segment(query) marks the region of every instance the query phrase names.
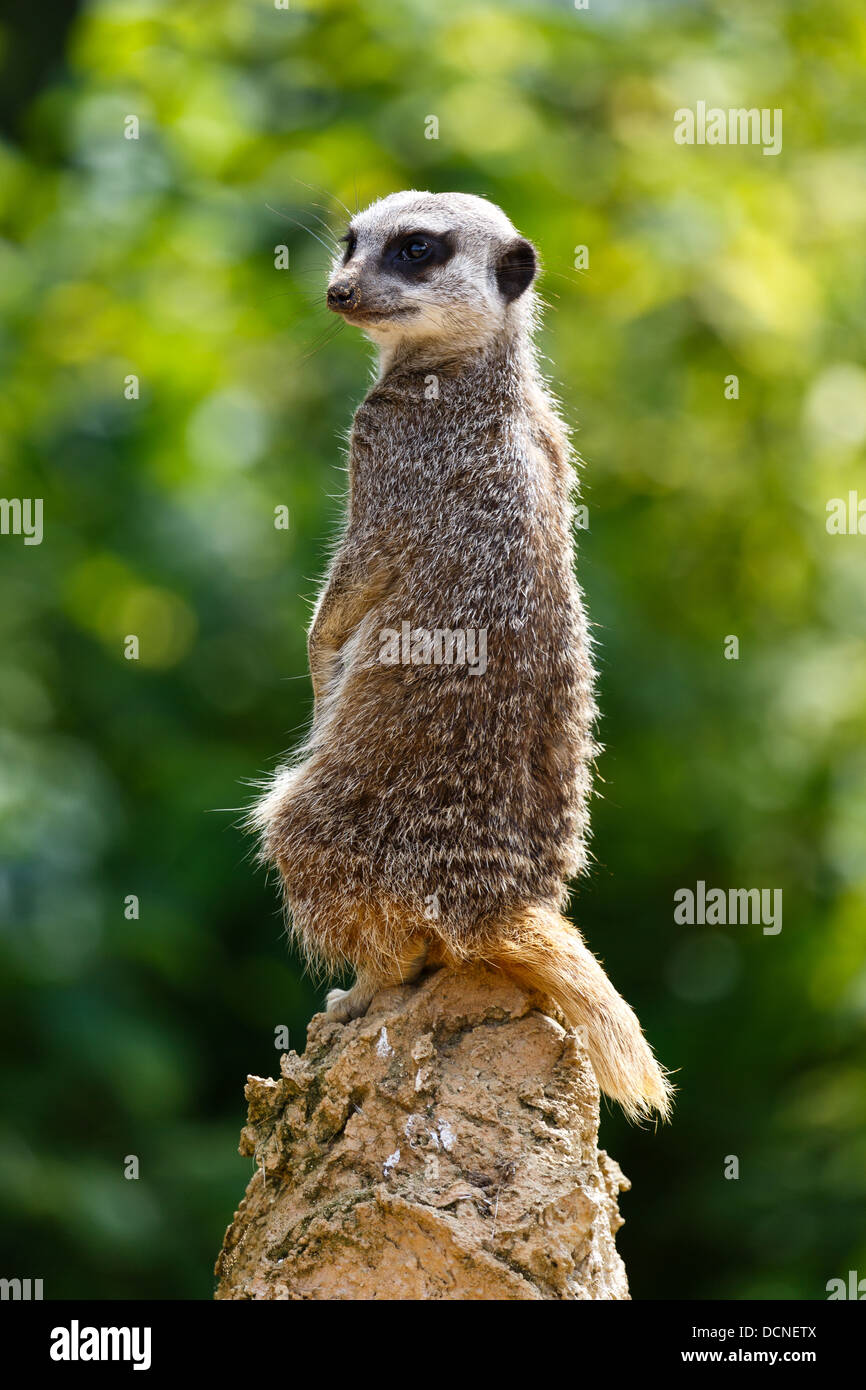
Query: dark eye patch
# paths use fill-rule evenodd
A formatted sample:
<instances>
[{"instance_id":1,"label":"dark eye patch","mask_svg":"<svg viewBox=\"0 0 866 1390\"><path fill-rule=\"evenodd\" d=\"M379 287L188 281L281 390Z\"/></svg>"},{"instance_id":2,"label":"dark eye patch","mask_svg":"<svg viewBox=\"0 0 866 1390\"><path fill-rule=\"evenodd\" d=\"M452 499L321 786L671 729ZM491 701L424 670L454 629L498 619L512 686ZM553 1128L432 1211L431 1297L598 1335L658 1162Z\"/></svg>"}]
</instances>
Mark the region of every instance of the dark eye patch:
<instances>
[{"instance_id":1,"label":"dark eye patch","mask_svg":"<svg viewBox=\"0 0 866 1390\"><path fill-rule=\"evenodd\" d=\"M347 246L343 261L345 265L353 254L357 246L357 236L355 232L350 229L338 240Z\"/></svg>"},{"instance_id":2,"label":"dark eye patch","mask_svg":"<svg viewBox=\"0 0 866 1390\"><path fill-rule=\"evenodd\" d=\"M438 234L421 230L410 233L398 235L390 239L383 250L382 267L396 274L409 278L420 278L428 271L447 262L454 255L454 238L449 234Z\"/></svg>"}]
</instances>

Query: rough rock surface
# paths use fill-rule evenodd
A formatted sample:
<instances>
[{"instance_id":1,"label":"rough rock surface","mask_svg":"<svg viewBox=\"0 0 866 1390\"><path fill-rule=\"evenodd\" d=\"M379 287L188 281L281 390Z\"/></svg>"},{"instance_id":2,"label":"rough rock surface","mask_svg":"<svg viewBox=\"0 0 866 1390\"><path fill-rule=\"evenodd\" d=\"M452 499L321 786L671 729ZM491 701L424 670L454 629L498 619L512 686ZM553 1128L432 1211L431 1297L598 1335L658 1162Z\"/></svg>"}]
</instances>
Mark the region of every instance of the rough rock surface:
<instances>
[{"instance_id":1,"label":"rough rock surface","mask_svg":"<svg viewBox=\"0 0 866 1390\"><path fill-rule=\"evenodd\" d=\"M541 1003L495 972L480 968L437 971L416 986L383 990L364 1017L344 1026L319 1013L310 1023L306 1052L281 1057L281 1079L248 1078L249 1112L239 1151L254 1158L256 1169L228 1232L216 1268L219 1299L628 1299L626 1273L613 1241L621 1223L616 1194L630 1186L615 1162L597 1148L598 1088L577 1037L541 1010Z\"/></svg>"}]
</instances>

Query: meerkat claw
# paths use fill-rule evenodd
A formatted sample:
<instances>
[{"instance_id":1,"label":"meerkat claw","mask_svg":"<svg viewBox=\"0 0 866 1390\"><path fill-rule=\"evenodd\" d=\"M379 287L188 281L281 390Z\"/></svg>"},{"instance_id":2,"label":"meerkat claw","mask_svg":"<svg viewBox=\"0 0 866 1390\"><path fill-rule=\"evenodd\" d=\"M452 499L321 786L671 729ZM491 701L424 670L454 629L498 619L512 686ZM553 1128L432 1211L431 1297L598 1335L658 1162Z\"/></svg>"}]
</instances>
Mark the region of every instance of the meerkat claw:
<instances>
[{"instance_id":1,"label":"meerkat claw","mask_svg":"<svg viewBox=\"0 0 866 1390\"><path fill-rule=\"evenodd\" d=\"M363 1015L369 1006L370 1000L369 995L359 996L354 987L348 990L336 988L329 991L326 996L325 1010L330 1017L339 1022L348 1022Z\"/></svg>"}]
</instances>

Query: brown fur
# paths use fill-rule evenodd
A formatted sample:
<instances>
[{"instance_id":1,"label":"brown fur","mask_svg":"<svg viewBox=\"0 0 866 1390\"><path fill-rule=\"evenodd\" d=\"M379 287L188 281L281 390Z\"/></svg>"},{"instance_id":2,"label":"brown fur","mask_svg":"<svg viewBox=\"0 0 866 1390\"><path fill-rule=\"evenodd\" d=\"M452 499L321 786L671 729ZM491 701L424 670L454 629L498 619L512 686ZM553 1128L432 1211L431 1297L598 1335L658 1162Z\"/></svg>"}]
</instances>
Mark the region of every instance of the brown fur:
<instances>
[{"instance_id":1,"label":"brown fur","mask_svg":"<svg viewBox=\"0 0 866 1390\"><path fill-rule=\"evenodd\" d=\"M570 1023L582 1026L600 1085L633 1116L668 1111L670 1089L628 1005L621 999L575 929L561 917L567 879L585 868L595 707L589 637L572 557L572 469L566 433L539 374L532 338L536 315L534 294L501 271L532 253L499 209L469 195L404 193L382 201L352 220L357 242L330 281L353 307L346 315L381 345L381 374L355 415L349 450L350 491L346 526L310 629L309 649L316 708L309 738L295 759L276 774L253 814L267 860L279 864L296 938L310 958L333 968L350 962L359 976L351 991L332 991L327 1007L340 1019L363 1012L377 987L416 975L431 945L439 960L486 959L557 1001ZM383 635L408 630L486 631L486 666L383 661ZM388 270L384 248L422 229L451 237L455 250L448 262L404 279Z\"/></svg>"}]
</instances>

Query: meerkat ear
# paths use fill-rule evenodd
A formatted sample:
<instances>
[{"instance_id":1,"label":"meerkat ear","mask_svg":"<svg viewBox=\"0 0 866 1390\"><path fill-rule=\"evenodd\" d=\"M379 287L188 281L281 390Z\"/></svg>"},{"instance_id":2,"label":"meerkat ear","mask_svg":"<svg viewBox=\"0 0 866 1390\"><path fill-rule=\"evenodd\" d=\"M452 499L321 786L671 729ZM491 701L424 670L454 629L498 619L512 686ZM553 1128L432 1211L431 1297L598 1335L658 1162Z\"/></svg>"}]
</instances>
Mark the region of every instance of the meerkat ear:
<instances>
[{"instance_id":1,"label":"meerkat ear","mask_svg":"<svg viewBox=\"0 0 866 1390\"><path fill-rule=\"evenodd\" d=\"M498 287L505 300L510 303L520 297L534 280L537 270L537 258L534 248L529 241L521 238L511 243L500 255L496 268L496 276Z\"/></svg>"}]
</instances>

